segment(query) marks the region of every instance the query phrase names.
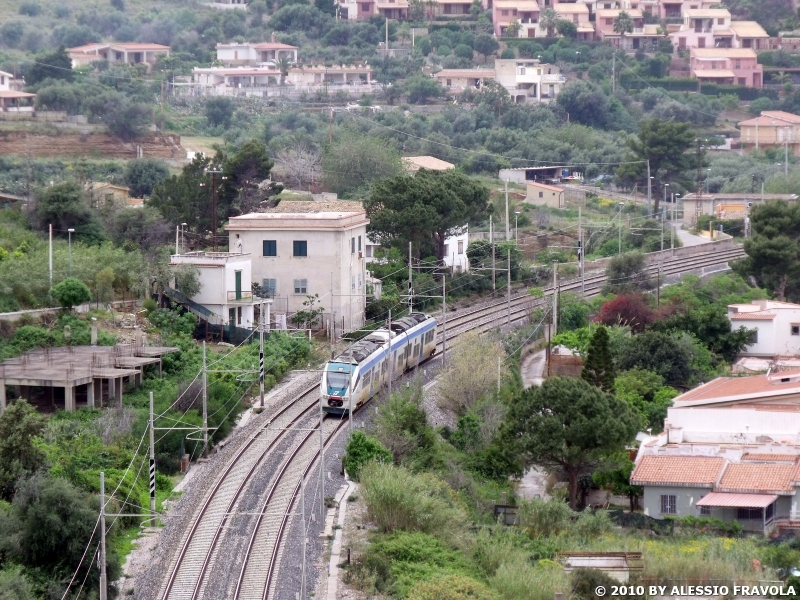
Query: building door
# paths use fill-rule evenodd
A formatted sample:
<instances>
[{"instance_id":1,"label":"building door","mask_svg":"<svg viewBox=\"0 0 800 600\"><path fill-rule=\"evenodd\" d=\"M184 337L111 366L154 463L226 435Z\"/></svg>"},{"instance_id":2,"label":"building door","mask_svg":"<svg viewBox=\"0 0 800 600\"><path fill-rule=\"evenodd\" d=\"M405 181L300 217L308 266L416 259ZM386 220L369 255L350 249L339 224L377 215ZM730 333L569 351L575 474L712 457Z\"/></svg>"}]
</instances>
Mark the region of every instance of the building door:
<instances>
[{"instance_id":1,"label":"building door","mask_svg":"<svg viewBox=\"0 0 800 600\"><path fill-rule=\"evenodd\" d=\"M229 308L229 316L228 320L230 326L235 324L236 314L235 308Z\"/></svg>"},{"instance_id":2,"label":"building door","mask_svg":"<svg viewBox=\"0 0 800 600\"><path fill-rule=\"evenodd\" d=\"M242 300L242 278L241 271L235 271L235 294L236 300Z\"/></svg>"},{"instance_id":3,"label":"building door","mask_svg":"<svg viewBox=\"0 0 800 600\"><path fill-rule=\"evenodd\" d=\"M705 48L706 46L705 41L706 43L706 41L705 37L699 37L698 40L698 48Z\"/></svg>"}]
</instances>

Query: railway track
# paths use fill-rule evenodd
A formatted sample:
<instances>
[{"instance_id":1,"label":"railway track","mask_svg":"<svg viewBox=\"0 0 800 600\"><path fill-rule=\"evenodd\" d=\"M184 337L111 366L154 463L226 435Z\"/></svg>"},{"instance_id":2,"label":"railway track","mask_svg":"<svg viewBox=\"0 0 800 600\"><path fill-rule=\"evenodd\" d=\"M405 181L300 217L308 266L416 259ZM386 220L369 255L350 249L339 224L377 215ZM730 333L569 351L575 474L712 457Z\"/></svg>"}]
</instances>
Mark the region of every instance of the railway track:
<instances>
[{"instance_id":1,"label":"railway track","mask_svg":"<svg viewBox=\"0 0 800 600\"><path fill-rule=\"evenodd\" d=\"M172 558L158 596L159 600L196 600L221 597L245 600L274 600L277 592L279 570L286 546L283 542L300 495L300 481L308 477L319 459L319 429L313 429L318 422L318 382L304 389L296 398L270 417L263 415L258 429L245 441L222 471L194 513L191 527L186 530ZM515 323L529 318L533 308L545 305L553 290L549 287L544 290L545 298L534 299L526 293L514 295L509 303L507 299L492 301L481 306L447 314L447 343L468 331L482 332L508 321ZM740 247L691 257L666 258L660 267L663 276L678 274L740 258L745 254ZM584 279L584 294L589 297L598 295L605 280L604 274L592 274ZM326 445L337 436L347 421L327 419L323 421L323 434ZM248 494L254 477L267 477L263 494ZM574 279L560 283L561 291L581 290L581 280ZM647 267L653 275L659 268L658 264ZM236 533L239 522L247 533Z\"/></svg>"}]
</instances>

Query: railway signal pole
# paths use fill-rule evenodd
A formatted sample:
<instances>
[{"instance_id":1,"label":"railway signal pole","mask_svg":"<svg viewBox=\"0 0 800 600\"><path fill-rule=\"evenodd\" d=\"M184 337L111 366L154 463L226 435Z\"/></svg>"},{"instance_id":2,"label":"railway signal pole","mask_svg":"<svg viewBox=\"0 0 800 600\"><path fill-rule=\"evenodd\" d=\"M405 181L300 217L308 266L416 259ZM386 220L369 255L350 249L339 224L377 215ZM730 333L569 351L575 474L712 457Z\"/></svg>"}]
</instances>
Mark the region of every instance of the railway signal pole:
<instances>
[{"instance_id":1,"label":"railway signal pole","mask_svg":"<svg viewBox=\"0 0 800 600\"><path fill-rule=\"evenodd\" d=\"M412 242L409 242L408 269L408 292L409 296L408 300L409 308L409 315L413 310L413 292L412 269Z\"/></svg>"},{"instance_id":2,"label":"railway signal pole","mask_svg":"<svg viewBox=\"0 0 800 600\"><path fill-rule=\"evenodd\" d=\"M154 449L154 399L152 390L149 395L149 484L151 523L151 527L155 527L156 499L156 469Z\"/></svg>"},{"instance_id":3,"label":"railway signal pole","mask_svg":"<svg viewBox=\"0 0 800 600\"><path fill-rule=\"evenodd\" d=\"M442 364L444 365L446 361L446 294L446 275L442 275L442 301L443 319L442 352Z\"/></svg>"},{"instance_id":4,"label":"railway signal pole","mask_svg":"<svg viewBox=\"0 0 800 600\"><path fill-rule=\"evenodd\" d=\"M107 572L106 549L106 529L105 496L105 476L103 471L100 474L100 551L99 555L100 569L100 585L99 596L100 600L107 600Z\"/></svg>"}]
</instances>

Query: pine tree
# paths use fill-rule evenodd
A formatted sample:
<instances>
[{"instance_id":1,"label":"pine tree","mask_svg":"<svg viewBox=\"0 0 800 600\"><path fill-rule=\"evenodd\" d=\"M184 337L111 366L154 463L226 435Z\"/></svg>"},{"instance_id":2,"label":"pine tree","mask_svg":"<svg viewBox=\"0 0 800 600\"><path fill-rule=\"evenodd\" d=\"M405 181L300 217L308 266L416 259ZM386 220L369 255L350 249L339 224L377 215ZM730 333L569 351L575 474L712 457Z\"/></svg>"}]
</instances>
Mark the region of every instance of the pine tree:
<instances>
[{"instance_id":1,"label":"pine tree","mask_svg":"<svg viewBox=\"0 0 800 600\"><path fill-rule=\"evenodd\" d=\"M610 351L608 330L604 326L600 326L593 335L590 342L584 367L581 373L582 379L600 388L609 393L614 393L615 367Z\"/></svg>"}]
</instances>

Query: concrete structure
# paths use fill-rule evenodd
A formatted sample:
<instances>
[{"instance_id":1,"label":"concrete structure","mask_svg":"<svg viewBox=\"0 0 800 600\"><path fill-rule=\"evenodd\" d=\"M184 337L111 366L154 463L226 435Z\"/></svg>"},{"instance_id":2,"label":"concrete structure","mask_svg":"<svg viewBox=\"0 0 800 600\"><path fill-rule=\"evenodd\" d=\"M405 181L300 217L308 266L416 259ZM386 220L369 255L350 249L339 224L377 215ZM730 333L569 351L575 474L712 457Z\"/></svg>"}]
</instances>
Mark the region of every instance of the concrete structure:
<instances>
[{"instance_id":1,"label":"concrete structure","mask_svg":"<svg viewBox=\"0 0 800 600\"><path fill-rule=\"evenodd\" d=\"M296 86L321 84L336 85L372 84L373 70L367 63L356 65L335 65L330 67L322 65L308 65L292 68L289 72L287 82Z\"/></svg>"},{"instance_id":2,"label":"concrete structure","mask_svg":"<svg viewBox=\"0 0 800 600\"><path fill-rule=\"evenodd\" d=\"M754 205L775 200L782 200L788 202L795 202L799 197L795 194L762 194L758 191L753 193L744 193L686 194L681 200L684 209L682 221L683 225L694 225L700 215L715 215L719 218L735 219L741 217L736 213L744 208L746 213Z\"/></svg>"},{"instance_id":3,"label":"concrete structure","mask_svg":"<svg viewBox=\"0 0 800 600\"><path fill-rule=\"evenodd\" d=\"M755 331L748 346L741 352L741 356L748 356L772 358L780 356L785 357L795 357L800 356L800 305L791 303L766 300L756 300L749 304L737 304L728 306L728 316L734 328L743 327Z\"/></svg>"},{"instance_id":4,"label":"concrete structure","mask_svg":"<svg viewBox=\"0 0 800 600\"><path fill-rule=\"evenodd\" d=\"M337 201L303 202L282 201L278 206L264 212L247 214L231 218L227 227L230 248L236 248L251 256L252 277L273 299L273 311L277 314L291 315L302 309L308 295L318 294L326 322L334 316L338 331L358 328L364 323L366 262L365 255L366 227L369 221L360 202Z\"/></svg>"},{"instance_id":5,"label":"concrete structure","mask_svg":"<svg viewBox=\"0 0 800 600\"><path fill-rule=\"evenodd\" d=\"M138 64L142 63L151 66L157 62L161 57L169 56L171 47L158 44L140 43L111 43L93 43L67 49L67 53L72 61L72 68L89 65L94 62L102 60L112 63L120 62L128 64Z\"/></svg>"},{"instance_id":6,"label":"concrete structure","mask_svg":"<svg viewBox=\"0 0 800 600\"><path fill-rule=\"evenodd\" d=\"M453 93L459 93L468 88L475 90L480 89L483 81L496 78L494 69L443 69L434 75L434 78L447 90Z\"/></svg>"},{"instance_id":7,"label":"concrete structure","mask_svg":"<svg viewBox=\"0 0 800 600\"><path fill-rule=\"evenodd\" d=\"M257 326L254 316L253 297L251 273L251 255L237 252L199 252L171 255L171 265L189 264L197 269L201 286L197 295L191 297L192 301L203 306L216 316L218 320L208 319L211 324L233 325L247 329Z\"/></svg>"},{"instance_id":8,"label":"concrete structure","mask_svg":"<svg viewBox=\"0 0 800 600\"><path fill-rule=\"evenodd\" d=\"M412 156L408 157L403 157L402 160L404 167L407 172L412 174L415 173L422 168L430 170L450 170L455 168L455 164L444 161L432 156Z\"/></svg>"},{"instance_id":9,"label":"concrete structure","mask_svg":"<svg viewBox=\"0 0 800 600\"><path fill-rule=\"evenodd\" d=\"M500 169L498 177L502 180L522 184L526 184L530 182L535 182L549 184L557 184L570 174L572 167L565 165L560 166L526 167Z\"/></svg>"},{"instance_id":10,"label":"concrete structure","mask_svg":"<svg viewBox=\"0 0 800 600\"><path fill-rule=\"evenodd\" d=\"M451 273L460 273L469 271L469 261L466 253L469 243L469 231L467 226L462 233L446 238L444 246L444 256L443 260L446 266L450 269Z\"/></svg>"},{"instance_id":11,"label":"concrete structure","mask_svg":"<svg viewBox=\"0 0 800 600\"><path fill-rule=\"evenodd\" d=\"M85 184L84 186L91 206L98 207L108 204L126 205L130 197L130 188L124 186L103 182L92 181Z\"/></svg>"},{"instance_id":12,"label":"concrete structure","mask_svg":"<svg viewBox=\"0 0 800 600\"><path fill-rule=\"evenodd\" d=\"M583 2L575 2L573 3L558 3L553 8L562 20L566 20L575 24L577 28L577 40L590 41L594 39L595 33L594 23L590 21L590 13L589 6ZM537 31L537 37L541 37L540 30L545 36L547 32L541 29L541 24Z\"/></svg>"},{"instance_id":13,"label":"concrete structure","mask_svg":"<svg viewBox=\"0 0 800 600\"><path fill-rule=\"evenodd\" d=\"M496 59L495 64L495 79L506 88L515 103L531 103L550 102L554 101L566 81L557 66L541 63L537 60L519 59Z\"/></svg>"},{"instance_id":14,"label":"concrete structure","mask_svg":"<svg viewBox=\"0 0 800 600\"><path fill-rule=\"evenodd\" d=\"M263 88L279 85L281 78L281 72L272 67L239 67L195 67L192 71L192 82L199 86L219 91L228 90Z\"/></svg>"},{"instance_id":15,"label":"concrete structure","mask_svg":"<svg viewBox=\"0 0 800 600\"><path fill-rule=\"evenodd\" d=\"M753 49L719 48L692 48L690 52L690 69L691 75L699 80L723 84L732 84L758 88L763 88L763 66L757 63L757 55Z\"/></svg>"},{"instance_id":16,"label":"concrete structure","mask_svg":"<svg viewBox=\"0 0 800 600\"><path fill-rule=\"evenodd\" d=\"M298 62L298 48L290 45L278 43L274 33L270 42L248 43L236 43L216 44L217 61L228 67L233 66L274 66L276 61L282 58L287 58L293 63Z\"/></svg>"},{"instance_id":17,"label":"concrete structure","mask_svg":"<svg viewBox=\"0 0 800 600\"><path fill-rule=\"evenodd\" d=\"M617 18L622 12L626 12L633 22L635 27L632 33L643 32L644 20L641 10L635 9L626 10L620 9L604 9L597 11L595 24L596 32L596 37L601 40L606 41L616 46L622 46L622 35L614 31L614 24Z\"/></svg>"},{"instance_id":18,"label":"concrete structure","mask_svg":"<svg viewBox=\"0 0 800 600\"><path fill-rule=\"evenodd\" d=\"M529 182L527 188L527 193L524 203L540 206L547 206L552 208L561 209L566 207L565 188L554 186L536 182Z\"/></svg>"},{"instance_id":19,"label":"concrete structure","mask_svg":"<svg viewBox=\"0 0 800 600\"><path fill-rule=\"evenodd\" d=\"M36 95L32 93L22 92L21 89L24 85L24 80L15 78L11 73L0 71L0 112L8 112L13 113L24 112L33 113L35 109L33 105Z\"/></svg>"},{"instance_id":20,"label":"concrete structure","mask_svg":"<svg viewBox=\"0 0 800 600\"><path fill-rule=\"evenodd\" d=\"M762 111L759 116L739 123L742 149L760 149L766 147L788 147L788 151L796 155L800 155L800 116L782 111Z\"/></svg>"},{"instance_id":21,"label":"concrete structure","mask_svg":"<svg viewBox=\"0 0 800 600\"><path fill-rule=\"evenodd\" d=\"M16 358L0 362L0 411L5 409L8 396L8 387L13 387L15 398L25 398L41 409L54 410L61 407L70 412L81 406L91 408L102 407L104 399L117 406L122 406L122 388L126 381L135 385L141 384L145 367L155 365L161 376L161 356L178 351L177 348L148 346L139 343L130 345L106 346L73 346L35 350Z\"/></svg>"}]
</instances>

